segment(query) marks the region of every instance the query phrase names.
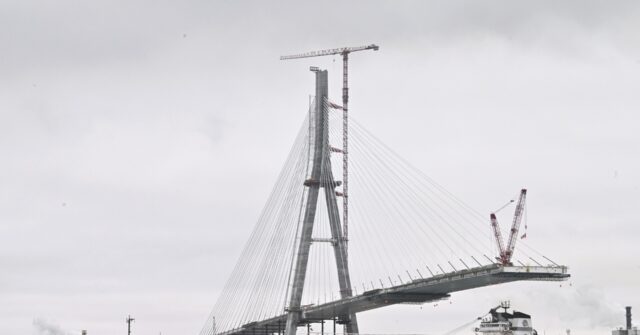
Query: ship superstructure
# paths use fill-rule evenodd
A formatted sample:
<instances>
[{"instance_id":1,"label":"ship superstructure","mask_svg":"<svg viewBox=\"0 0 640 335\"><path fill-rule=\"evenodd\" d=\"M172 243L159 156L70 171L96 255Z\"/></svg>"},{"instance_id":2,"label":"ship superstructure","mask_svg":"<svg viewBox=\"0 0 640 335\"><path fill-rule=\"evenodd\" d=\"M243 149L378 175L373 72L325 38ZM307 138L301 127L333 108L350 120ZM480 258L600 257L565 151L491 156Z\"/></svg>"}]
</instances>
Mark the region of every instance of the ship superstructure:
<instances>
[{"instance_id":1,"label":"ship superstructure","mask_svg":"<svg viewBox=\"0 0 640 335\"><path fill-rule=\"evenodd\" d=\"M490 310L487 316L481 319L479 327L475 328L476 335L537 335L537 331L533 329L530 315L517 311L509 312L510 303L508 301L500 303L500 305Z\"/></svg>"}]
</instances>

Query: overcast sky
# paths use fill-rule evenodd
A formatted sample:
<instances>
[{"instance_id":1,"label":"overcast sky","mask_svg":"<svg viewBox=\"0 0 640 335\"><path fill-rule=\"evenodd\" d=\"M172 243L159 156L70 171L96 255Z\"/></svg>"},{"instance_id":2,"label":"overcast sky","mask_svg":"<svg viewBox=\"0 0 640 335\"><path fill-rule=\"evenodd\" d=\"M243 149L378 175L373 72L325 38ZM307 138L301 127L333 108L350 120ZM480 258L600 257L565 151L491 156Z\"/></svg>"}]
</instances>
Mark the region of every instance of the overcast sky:
<instances>
[{"instance_id":1,"label":"overcast sky","mask_svg":"<svg viewBox=\"0 0 640 335\"><path fill-rule=\"evenodd\" d=\"M361 314L360 325L362 332L421 333L441 334L479 316L502 299L509 299L521 310L532 314L536 329L555 335L570 327L575 333L604 334L624 322L623 305L633 305L640 316L640 229L637 211L640 204L640 8L638 1L394 1L287 3L212 1L0 1L0 334L51 334L52 329L73 334L83 328L96 335L124 333L126 314L136 317L135 335L198 333L252 229L307 110L314 79L307 69L313 64L330 70L331 95L339 101L341 60L330 57L284 62L278 60L280 55L329 48L377 43L381 50L351 56L351 114L395 150L476 209L488 213L523 186L529 187L529 243L571 268L572 280L566 283L517 283L454 294L450 304L394 307Z\"/></svg>"}]
</instances>

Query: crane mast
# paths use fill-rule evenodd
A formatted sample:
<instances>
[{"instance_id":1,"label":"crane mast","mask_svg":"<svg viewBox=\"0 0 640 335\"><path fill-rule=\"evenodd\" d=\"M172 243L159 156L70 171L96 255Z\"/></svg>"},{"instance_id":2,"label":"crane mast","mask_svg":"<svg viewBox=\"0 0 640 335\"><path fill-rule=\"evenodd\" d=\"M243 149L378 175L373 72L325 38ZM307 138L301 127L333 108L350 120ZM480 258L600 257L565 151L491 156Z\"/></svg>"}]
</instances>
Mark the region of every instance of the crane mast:
<instances>
[{"instance_id":1,"label":"crane mast","mask_svg":"<svg viewBox=\"0 0 640 335\"><path fill-rule=\"evenodd\" d=\"M512 225L510 233L510 239L505 251L505 255L509 261L511 257L515 248L516 241L519 229L522 219L526 198L527 190L522 188L520 195L515 211Z\"/></svg>"},{"instance_id":2,"label":"crane mast","mask_svg":"<svg viewBox=\"0 0 640 335\"><path fill-rule=\"evenodd\" d=\"M498 223L495 213L491 213L490 218L492 227L498 248L500 256L496 258L502 262L503 262L503 256L504 244L501 232Z\"/></svg>"},{"instance_id":3,"label":"crane mast","mask_svg":"<svg viewBox=\"0 0 640 335\"><path fill-rule=\"evenodd\" d=\"M376 51L380 48L374 44L369 45L354 47L347 47L315 51L304 53L284 56L280 56L280 60L285 60L294 59L315 57L341 54L343 59L343 77L342 100L342 107L331 103L331 107L336 107L343 111L343 146L342 150L343 160L343 179L341 195L343 199L343 237L348 244L348 227L349 217L348 213L349 203L348 175L349 161L348 157L349 153L348 146L348 105L349 99L348 76L348 66L349 54L353 52L368 50L372 50Z\"/></svg>"},{"instance_id":4,"label":"crane mast","mask_svg":"<svg viewBox=\"0 0 640 335\"><path fill-rule=\"evenodd\" d=\"M506 265L511 264L511 258L513 254L519 229L521 223L525 205L527 190L522 188L516 207L512 224L510 231L509 240L507 246L505 247L498 223L495 213L491 213L490 218L491 224L499 251L499 257L495 257L501 264Z\"/></svg>"}]
</instances>

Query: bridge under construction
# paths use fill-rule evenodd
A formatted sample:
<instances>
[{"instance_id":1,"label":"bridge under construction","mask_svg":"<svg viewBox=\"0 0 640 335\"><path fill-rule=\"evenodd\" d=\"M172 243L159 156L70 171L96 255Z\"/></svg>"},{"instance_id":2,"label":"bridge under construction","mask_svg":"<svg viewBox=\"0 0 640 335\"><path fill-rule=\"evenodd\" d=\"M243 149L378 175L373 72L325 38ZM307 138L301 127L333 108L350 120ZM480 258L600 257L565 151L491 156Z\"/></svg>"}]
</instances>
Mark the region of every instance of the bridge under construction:
<instances>
[{"instance_id":1,"label":"bridge under construction","mask_svg":"<svg viewBox=\"0 0 640 335\"><path fill-rule=\"evenodd\" d=\"M569 276L567 269L525 244L516 252L516 242L526 236L526 193L524 189L503 207L517 202L507 243L503 243L497 212L483 214L475 210L404 159L359 123L348 119L347 55L355 51L379 49L376 45L338 49L287 57L283 59L339 54L344 58L343 106L329 100L328 72L314 67L315 96L279 177L242 254L200 334L248 335L295 334L298 328L320 323L324 334L324 322L329 320L344 327L344 333L359 333L357 313L400 303L426 303L448 298L454 292L523 280L554 281L566 280ZM334 155L340 157L337 164L333 162ZM525 233L520 236L523 220ZM343 180L336 180L335 175L342 175Z\"/></svg>"},{"instance_id":2,"label":"bridge under construction","mask_svg":"<svg viewBox=\"0 0 640 335\"><path fill-rule=\"evenodd\" d=\"M495 264L495 265L482 266L427 278L421 278L415 279L410 282L392 287L367 291L357 296L346 298L316 306L314 305L306 306L300 310L299 326L322 322L326 320L333 320L339 323L345 323L340 317L400 303L427 303L448 298L451 293L486 286L524 280L547 280L556 281L563 280L569 277L566 267L558 266L504 266ZM278 316L264 320L247 323L238 328L218 333L226 335L247 335L284 334L287 314L283 314Z\"/></svg>"}]
</instances>

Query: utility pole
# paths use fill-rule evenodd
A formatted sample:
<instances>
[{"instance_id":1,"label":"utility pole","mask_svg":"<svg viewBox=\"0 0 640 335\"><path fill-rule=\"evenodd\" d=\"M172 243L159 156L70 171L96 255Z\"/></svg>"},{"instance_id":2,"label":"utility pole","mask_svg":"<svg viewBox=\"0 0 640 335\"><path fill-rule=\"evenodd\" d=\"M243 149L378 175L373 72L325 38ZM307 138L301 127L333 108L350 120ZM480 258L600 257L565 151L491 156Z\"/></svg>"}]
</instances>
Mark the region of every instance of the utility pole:
<instances>
[{"instance_id":1,"label":"utility pole","mask_svg":"<svg viewBox=\"0 0 640 335\"><path fill-rule=\"evenodd\" d=\"M131 335L131 323L136 320L129 315L126 320L127 324L127 334L130 335Z\"/></svg>"}]
</instances>

